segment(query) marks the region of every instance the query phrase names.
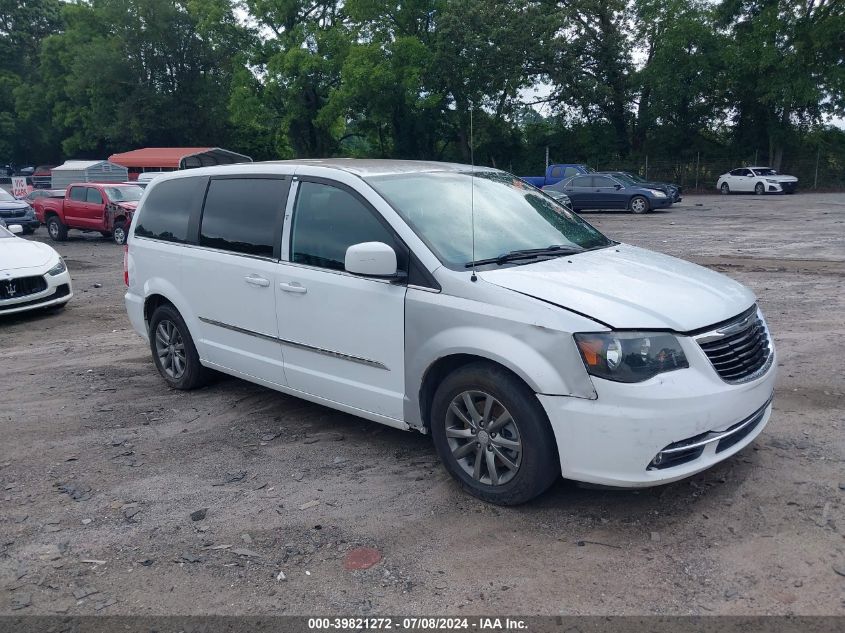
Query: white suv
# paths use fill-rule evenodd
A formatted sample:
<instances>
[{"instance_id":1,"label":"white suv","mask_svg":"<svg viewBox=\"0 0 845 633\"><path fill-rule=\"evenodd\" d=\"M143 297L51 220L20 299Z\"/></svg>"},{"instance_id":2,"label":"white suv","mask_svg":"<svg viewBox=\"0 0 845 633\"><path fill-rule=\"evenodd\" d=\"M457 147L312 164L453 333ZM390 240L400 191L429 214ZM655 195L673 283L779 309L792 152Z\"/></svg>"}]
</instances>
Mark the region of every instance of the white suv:
<instances>
[{"instance_id":1,"label":"white suv","mask_svg":"<svg viewBox=\"0 0 845 633\"><path fill-rule=\"evenodd\" d=\"M720 274L674 258L614 242L548 196L499 170L430 162L349 160L337 159L234 165L184 171L160 176L149 185L134 216L126 252L127 311L135 329L149 341L157 368L169 386L186 390L202 385L210 368L393 427L430 433L446 469L472 494L502 505L523 502L542 492L560 476L591 483L635 487L666 483L694 474L738 452L759 434L770 416L775 376L775 351L765 322L750 290Z\"/></svg>"}]
</instances>

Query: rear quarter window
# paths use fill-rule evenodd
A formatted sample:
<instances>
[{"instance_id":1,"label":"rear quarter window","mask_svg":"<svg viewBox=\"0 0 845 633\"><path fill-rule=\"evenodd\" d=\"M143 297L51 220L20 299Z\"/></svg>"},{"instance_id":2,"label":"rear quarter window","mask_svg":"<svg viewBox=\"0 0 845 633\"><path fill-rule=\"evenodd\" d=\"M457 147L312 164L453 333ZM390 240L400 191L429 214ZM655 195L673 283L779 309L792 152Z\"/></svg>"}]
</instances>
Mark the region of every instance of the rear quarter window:
<instances>
[{"instance_id":1,"label":"rear quarter window","mask_svg":"<svg viewBox=\"0 0 845 633\"><path fill-rule=\"evenodd\" d=\"M189 241L189 222L192 211L197 205L204 194L207 181L206 177L185 177L159 183L153 187L137 212L138 216L134 236L157 239L170 242L185 243Z\"/></svg>"}]
</instances>

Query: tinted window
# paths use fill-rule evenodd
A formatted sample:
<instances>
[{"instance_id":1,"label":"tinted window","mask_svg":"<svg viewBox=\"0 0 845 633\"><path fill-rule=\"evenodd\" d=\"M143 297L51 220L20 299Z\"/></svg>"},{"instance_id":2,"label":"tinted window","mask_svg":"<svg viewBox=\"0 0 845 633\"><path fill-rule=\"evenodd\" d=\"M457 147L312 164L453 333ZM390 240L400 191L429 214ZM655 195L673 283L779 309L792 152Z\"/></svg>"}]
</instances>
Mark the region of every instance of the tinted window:
<instances>
[{"instance_id":1,"label":"tinted window","mask_svg":"<svg viewBox=\"0 0 845 633\"><path fill-rule=\"evenodd\" d=\"M71 189L71 193L70 198L75 201L81 201L79 202L85 201L86 197L86 188L80 187L75 187Z\"/></svg>"},{"instance_id":2,"label":"tinted window","mask_svg":"<svg viewBox=\"0 0 845 633\"><path fill-rule=\"evenodd\" d=\"M318 183L304 182L299 187L293 221L291 241L291 261L338 270L344 270L346 250L349 246L360 243L376 241L385 243L396 249L396 244L391 233L367 207L349 192L332 186ZM397 248L397 260L402 268L402 254Z\"/></svg>"},{"instance_id":3,"label":"tinted window","mask_svg":"<svg viewBox=\"0 0 845 633\"><path fill-rule=\"evenodd\" d=\"M281 234L281 221L288 181L278 179L252 178L211 180L206 198L201 221L200 245L246 254L271 257L274 253L274 245Z\"/></svg>"},{"instance_id":4,"label":"tinted window","mask_svg":"<svg viewBox=\"0 0 845 633\"><path fill-rule=\"evenodd\" d=\"M565 170L564 174L564 178L569 178L575 176L579 173L577 169L578 168L571 167L567 167Z\"/></svg>"},{"instance_id":5,"label":"tinted window","mask_svg":"<svg viewBox=\"0 0 845 633\"><path fill-rule=\"evenodd\" d=\"M592 182L592 176L582 176L573 179L570 184L575 187L590 187Z\"/></svg>"},{"instance_id":6,"label":"tinted window","mask_svg":"<svg viewBox=\"0 0 845 633\"><path fill-rule=\"evenodd\" d=\"M554 178L559 178L561 177L562 169L561 167L553 167L551 173L551 177Z\"/></svg>"},{"instance_id":7,"label":"tinted window","mask_svg":"<svg viewBox=\"0 0 845 633\"><path fill-rule=\"evenodd\" d=\"M207 178L180 178L160 183L152 189L140 209L135 235L141 237L146 237L181 243L188 241L188 227L190 215L199 198L203 195Z\"/></svg>"},{"instance_id":8,"label":"tinted window","mask_svg":"<svg viewBox=\"0 0 845 633\"><path fill-rule=\"evenodd\" d=\"M613 187L617 184L614 180L608 177L600 176L593 176L593 186L598 187Z\"/></svg>"},{"instance_id":9,"label":"tinted window","mask_svg":"<svg viewBox=\"0 0 845 633\"><path fill-rule=\"evenodd\" d=\"M87 188L86 202L94 204L102 204L103 202L102 196L98 190L93 188Z\"/></svg>"}]
</instances>

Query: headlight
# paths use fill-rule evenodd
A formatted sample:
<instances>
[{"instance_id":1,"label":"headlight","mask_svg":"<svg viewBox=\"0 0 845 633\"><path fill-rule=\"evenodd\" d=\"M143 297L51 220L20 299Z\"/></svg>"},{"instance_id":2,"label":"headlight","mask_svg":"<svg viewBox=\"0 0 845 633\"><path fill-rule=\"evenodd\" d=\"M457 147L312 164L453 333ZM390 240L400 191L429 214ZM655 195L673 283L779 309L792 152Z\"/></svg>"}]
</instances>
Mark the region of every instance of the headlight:
<instances>
[{"instance_id":1,"label":"headlight","mask_svg":"<svg viewBox=\"0 0 845 633\"><path fill-rule=\"evenodd\" d=\"M602 332L600 333L579 333L574 335L576 343L589 374L612 381L627 383L641 382L661 373L689 367L687 360L676 336L666 333L630 332Z\"/></svg>"},{"instance_id":2,"label":"headlight","mask_svg":"<svg viewBox=\"0 0 845 633\"><path fill-rule=\"evenodd\" d=\"M60 256L58 263L48 271L48 275L55 276L61 274L67 270L66 266L62 258Z\"/></svg>"},{"instance_id":3,"label":"headlight","mask_svg":"<svg viewBox=\"0 0 845 633\"><path fill-rule=\"evenodd\" d=\"M766 179L766 182L773 183L777 184L778 182L777 180L773 179Z\"/></svg>"},{"instance_id":4,"label":"headlight","mask_svg":"<svg viewBox=\"0 0 845 633\"><path fill-rule=\"evenodd\" d=\"M650 193L655 196L655 197L660 198L666 197L666 193L660 190L649 189Z\"/></svg>"},{"instance_id":5,"label":"headlight","mask_svg":"<svg viewBox=\"0 0 845 633\"><path fill-rule=\"evenodd\" d=\"M31 206L26 209L25 214L26 217L34 217L35 213L34 214L34 210Z\"/></svg>"}]
</instances>

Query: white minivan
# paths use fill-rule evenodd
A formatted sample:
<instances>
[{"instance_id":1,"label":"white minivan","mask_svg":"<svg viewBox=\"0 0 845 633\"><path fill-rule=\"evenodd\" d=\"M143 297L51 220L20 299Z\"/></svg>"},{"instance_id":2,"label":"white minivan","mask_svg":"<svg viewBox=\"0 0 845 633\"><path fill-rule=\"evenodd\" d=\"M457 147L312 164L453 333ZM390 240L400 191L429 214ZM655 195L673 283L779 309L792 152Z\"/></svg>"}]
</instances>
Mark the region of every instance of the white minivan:
<instances>
[{"instance_id":1,"label":"white minivan","mask_svg":"<svg viewBox=\"0 0 845 633\"><path fill-rule=\"evenodd\" d=\"M429 433L447 470L472 494L498 504L517 504L537 496L559 477L622 488L647 486L679 480L729 457L753 441L770 417L775 379L775 350L764 318L748 288L720 274L684 261L613 241L547 195L504 171L446 163L337 159L243 164L188 170L160 176L150 183L134 216L125 259L126 305L133 327L149 341L154 361L166 383L180 390L201 386L210 368L389 426Z\"/></svg>"}]
</instances>

